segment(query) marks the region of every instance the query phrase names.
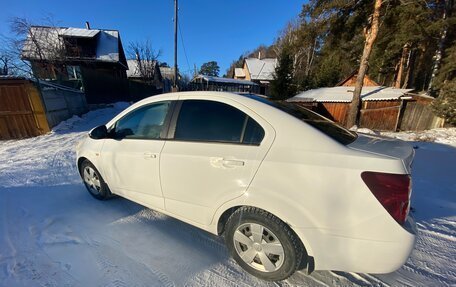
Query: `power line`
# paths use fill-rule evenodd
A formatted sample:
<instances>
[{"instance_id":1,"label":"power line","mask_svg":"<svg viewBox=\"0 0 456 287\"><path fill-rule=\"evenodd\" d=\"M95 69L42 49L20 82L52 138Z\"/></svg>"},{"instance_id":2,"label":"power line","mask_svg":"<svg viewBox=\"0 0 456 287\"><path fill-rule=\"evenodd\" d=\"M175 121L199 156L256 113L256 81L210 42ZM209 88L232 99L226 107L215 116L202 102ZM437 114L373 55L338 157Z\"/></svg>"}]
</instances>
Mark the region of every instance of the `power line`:
<instances>
[{"instance_id":1,"label":"power line","mask_svg":"<svg viewBox=\"0 0 456 287\"><path fill-rule=\"evenodd\" d=\"M189 71L193 69L190 68L189 61L187 55L185 46L182 34L182 30L180 24L181 23L178 23L179 29L178 28L180 36L183 49L185 58L186 58L186 60L188 68Z\"/></svg>"}]
</instances>

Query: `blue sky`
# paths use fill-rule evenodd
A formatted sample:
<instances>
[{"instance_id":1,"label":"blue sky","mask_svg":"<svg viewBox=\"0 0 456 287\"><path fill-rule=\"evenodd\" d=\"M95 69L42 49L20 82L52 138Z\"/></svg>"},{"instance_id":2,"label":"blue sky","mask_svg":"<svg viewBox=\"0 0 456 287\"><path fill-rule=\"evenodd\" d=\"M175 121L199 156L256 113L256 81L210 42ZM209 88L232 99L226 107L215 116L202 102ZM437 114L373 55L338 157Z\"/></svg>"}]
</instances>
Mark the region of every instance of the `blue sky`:
<instances>
[{"instance_id":1,"label":"blue sky","mask_svg":"<svg viewBox=\"0 0 456 287\"><path fill-rule=\"evenodd\" d=\"M231 62L236 59L245 51L254 49L260 44L271 44L288 21L297 17L305 1L289 0L233 0L229 1L203 0L179 0L179 19L188 59L188 64L185 58L180 37L178 60L180 71L192 70L195 63L198 67L205 62L213 60L217 61L221 68L221 75L225 72ZM77 1L25 0L16 0L12 1L0 0L5 2L0 11L0 34L9 34L8 20L15 16L24 17L37 24L47 15L52 15L59 26L84 27L85 21L89 21L92 28L116 29L120 31L125 50L129 42L149 39L155 49L162 49L160 60L173 65L173 0L123 1L117 1L81 0Z\"/></svg>"}]
</instances>

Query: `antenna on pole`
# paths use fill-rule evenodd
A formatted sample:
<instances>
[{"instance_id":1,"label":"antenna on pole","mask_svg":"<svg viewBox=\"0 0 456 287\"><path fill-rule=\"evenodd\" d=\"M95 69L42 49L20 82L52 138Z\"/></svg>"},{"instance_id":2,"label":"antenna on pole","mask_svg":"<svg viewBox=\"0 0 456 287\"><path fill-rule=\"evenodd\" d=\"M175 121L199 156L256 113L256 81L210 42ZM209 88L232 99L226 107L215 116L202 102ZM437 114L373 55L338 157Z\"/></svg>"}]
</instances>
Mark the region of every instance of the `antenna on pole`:
<instances>
[{"instance_id":1,"label":"antenna on pole","mask_svg":"<svg viewBox=\"0 0 456 287\"><path fill-rule=\"evenodd\" d=\"M178 91L178 78L177 55L178 27L178 0L174 0L175 7L174 8L174 84L173 91Z\"/></svg>"}]
</instances>

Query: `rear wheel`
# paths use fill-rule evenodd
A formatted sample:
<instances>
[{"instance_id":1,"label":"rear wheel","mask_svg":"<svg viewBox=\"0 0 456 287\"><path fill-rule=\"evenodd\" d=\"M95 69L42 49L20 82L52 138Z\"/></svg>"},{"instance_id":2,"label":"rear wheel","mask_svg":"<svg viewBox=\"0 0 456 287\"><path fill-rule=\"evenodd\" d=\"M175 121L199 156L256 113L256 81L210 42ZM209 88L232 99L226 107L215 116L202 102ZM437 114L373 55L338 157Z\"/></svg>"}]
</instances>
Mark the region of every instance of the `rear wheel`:
<instances>
[{"instance_id":1,"label":"rear wheel","mask_svg":"<svg viewBox=\"0 0 456 287\"><path fill-rule=\"evenodd\" d=\"M226 226L225 240L230 253L240 266L250 273L262 279L276 281L285 279L292 275L300 265L301 261L305 252L303 246L298 238L288 225L273 215L263 210L250 207L243 207L234 212L228 220Z\"/></svg>"},{"instance_id":2,"label":"rear wheel","mask_svg":"<svg viewBox=\"0 0 456 287\"><path fill-rule=\"evenodd\" d=\"M80 167L80 172L85 185L90 194L97 199L101 200L105 200L113 196L112 195L107 185L104 181L100 174L93 164L89 160L84 160Z\"/></svg>"}]
</instances>

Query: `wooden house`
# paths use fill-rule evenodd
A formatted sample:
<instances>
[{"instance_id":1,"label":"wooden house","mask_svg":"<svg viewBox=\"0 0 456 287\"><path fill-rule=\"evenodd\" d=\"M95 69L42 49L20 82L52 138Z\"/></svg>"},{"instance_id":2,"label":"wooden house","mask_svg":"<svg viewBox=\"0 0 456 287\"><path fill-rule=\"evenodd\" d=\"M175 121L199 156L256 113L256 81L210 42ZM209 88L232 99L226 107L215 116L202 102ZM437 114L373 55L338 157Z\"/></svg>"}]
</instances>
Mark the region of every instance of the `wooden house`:
<instances>
[{"instance_id":1,"label":"wooden house","mask_svg":"<svg viewBox=\"0 0 456 287\"><path fill-rule=\"evenodd\" d=\"M85 93L89 104L111 103L117 101L128 100L128 83L126 73L128 67L118 30L93 29L87 24L86 29L61 27L32 26L22 51L22 59L30 61L34 75L39 79L73 88L79 89Z\"/></svg>"},{"instance_id":2,"label":"wooden house","mask_svg":"<svg viewBox=\"0 0 456 287\"><path fill-rule=\"evenodd\" d=\"M345 86L354 87L356 84L357 77L358 75L357 71L354 71L348 76L337 84L336 86ZM378 83L373 80L367 75L366 74L363 80L363 87L377 86L381 86Z\"/></svg>"},{"instance_id":3,"label":"wooden house","mask_svg":"<svg viewBox=\"0 0 456 287\"><path fill-rule=\"evenodd\" d=\"M275 69L277 65L277 58L262 58L264 59L258 58L245 58L243 64L243 68L235 68L234 75L234 79L244 80L251 81L259 85L260 89L258 94L269 96L269 87L270 83L274 78Z\"/></svg>"}]
</instances>

